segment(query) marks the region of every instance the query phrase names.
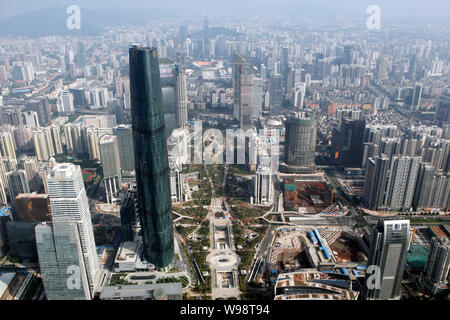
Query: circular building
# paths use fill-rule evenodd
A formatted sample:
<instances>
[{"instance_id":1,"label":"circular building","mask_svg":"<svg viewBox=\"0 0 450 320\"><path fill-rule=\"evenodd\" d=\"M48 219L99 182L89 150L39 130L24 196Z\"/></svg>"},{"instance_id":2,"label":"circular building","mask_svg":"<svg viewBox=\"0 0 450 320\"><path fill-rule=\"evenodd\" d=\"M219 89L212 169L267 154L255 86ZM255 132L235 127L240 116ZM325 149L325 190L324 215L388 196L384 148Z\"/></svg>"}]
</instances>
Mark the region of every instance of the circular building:
<instances>
[{"instance_id":1,"label":"circular building","mask_svg":"<svg viewBox=\"0 0 450 320\"><path fill-rule=\"evenodd\" d=\"M315 164L315 157L317 134L317 123L315 119L310 117L303 116L299 117L293 117L289 119L286 124L285 156L285 163L292 166L307 167L313 167Z\"/></svg>"}]
</instances>

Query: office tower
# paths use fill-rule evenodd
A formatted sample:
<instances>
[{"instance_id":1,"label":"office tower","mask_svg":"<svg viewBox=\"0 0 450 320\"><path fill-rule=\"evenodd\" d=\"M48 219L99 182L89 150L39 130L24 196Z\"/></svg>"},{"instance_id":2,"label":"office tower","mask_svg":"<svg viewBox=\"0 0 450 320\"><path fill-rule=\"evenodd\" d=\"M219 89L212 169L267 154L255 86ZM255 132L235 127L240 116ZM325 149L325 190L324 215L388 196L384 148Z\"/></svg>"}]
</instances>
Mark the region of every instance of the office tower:
<instances>
[{"instance_id":1,"label":"office tower","mask_svg":"<svg viewBox=\"0 0 450 320\"><path fill-rule=\"evenodd\" d=\"M72 224L74 225L75 238L71 234L70 241L79 238L81 253L76 257L83 262L90 290L92 292L96 283L96 278L99 270L99 266L94 237L88 200L85 189L80 167L69 163L59 163L53 167L47 177L47 187L50 200L53 224L53 232L56 241L60 231L62 232L61 237L66 241L64 237L68 235L64 230L66 227L70 229ZM64 255L64 248L61 248L61 254L56 246L56 254ZM39 251L38 234L36 234L38 245L39 259L41 263L41 255ZM44 274L43 268L41 264L41 272ZM44 288L46 289L44 280Z\"/></svg>"},{"instance_id":2,"label":"office tower","mask_svg":"<svg viewBox=\"0 0 450 320\"><path fill-rule=\"evenodd\" d=\"M253 106L253 119L258 119L260 118L262 113L263 97L263 92L264 80L260 78L254 78L253 81L253 102L252 100Z\"/></svg>"},{"instance_id":3,"label":"office tower","mask_svg":"<svg viewBox=\"0 0 450 320\"><path fill-rule=\"evenodd\" d=\"M178 128L183 128L187 126L188 118L187 105L188 101L187 94L187 78L186 73L183 67L177 64L175 67L176 84L175 82L176 89L176 93L177 111L176 115L177 125Z\"/></svg>"},{"instance_id":4,"label":"office tower","mask_svg":"<svg viewBox=\"0 0 450 320\"><path fill-rule=\"evenodd\" d=\"M103 135L100 140L100 149L101 161L103 170L103 174L105 187L106 199L108 203L113 203L120 202L119 193L120 189L122 185L122 180L120 166L119 149L117 140L116 136L108 135Z\"/></svg>"},{"instance_id":5,"label":"office tower","mask_svg":"<svg viewBox=\"0 0 450 320\"><path fill-rule=\"evenodd\" d=\"M256 175L254 178L254 204L259 205L269 205L272 203L273 193L273 184L271 172L270 167L263 165L259 165L256 171Z\"/></svg>"},{"instance_id":6,"label":"office tower","mask_svg":"<svg viewBox=\"0 0 450 320\"><path fill-rule=\"evenodd\" d=\"M30 193L30 190L28 182L28 178L26 174L25 170L16 170L18 171L14 171L6 173L8 184L8 191L10 196L10 200L15 206L15 198L21 193Z\"/></svg>"},{"instance_id":7,"label":"office tower","mask_svg":"<svg viewBox=\"0 0 450 320\"><path fill-rule=\"evenodd\" d=\"M36 128L40 126L37 112L33 111L24 111L23 113L22 111L23 122L25 126L32 128Z\"/></svg>"},{"instance_id":8,"label":"office tower","mask_svg":"<svg viewBox=\"0 0 450 320\"><path fill-rule=\"evenodd\" d=\"M253 126L253 71L251 65L242 57L235 52L233 62L233 115L235 119L239 121L240 128L247 128Z\"/></svg>"},{"instance_id":9,"label":"office tower","mask_svg":"<svg viewBox=\"0 0 450 320\"><path fill-rule=\"evenodd\" d=\"M363 290L363 297L366 299L398 299L400 292L400 287L405 267L410 238L410 225L409 220L385 220L379 222L372 235L372 239L370 245L370 251L367 266L375 266L378 271L379 287L375 280L377 272L367 272Z\"/></svg>"},{"instance_id":10,"label":"office tower","mask_svg":"<svg viewBox=\"0 0 450 320\"><path fill-rule=\"evenodd\" d=\"M411 109L415 109L415 110L419 109L421 102L422 92L423 88L423 84L419 83L416 83L414 86L413 92L412 94Z\"/></svg>"},{"instance_id":11,"label":"office tower","mask_svg":"<svg viewBox=\"0 0 450 320\"><path fill-rule=\"evenodd\" d=\"M362 163L364 148L364 142L365 120L346 119L344 118L341 126L333 129L332 145L333 157L338 165L346 167L361 167Z\"/></svg>"},{"instance_id":12,"label":"office tower","mask_svg":"<svg viewBox=\"0 0 450 320\"><path fill-rule=\"evenodd\" d=\"M133 141L132 130L131 125L119 125L113 128L113 133L117 138L120 162L120 166L122 171L127 171L127 172L135 170L135 163L133 145Z\"/></svg>"},{"instance_id":13,"label":"office tower","mask_svg":"<svg viewBox=\"0 0 450 320\"><path fill-rule=\"evenodd\" d=\"M266 80L267 78L267 67L263 64L261 64L260 71L260 75L263 80Z\"/></svg>"},{"instance_id":14,"label":"office tower","mask_svg":"<svg viewBox=\"0 0 450 320\"><path fill-rule=\"evenodd\" d=\"M156 48L132 46L129 51L130 63L130 83L132 107L131 111L135 157L136 177L138 195L137 199L144 243L144 255L146 259L160 269L165 269L170 266L173 256L174 245L168 160L166 140L164 134L164 119L158 60Z\"/></svg>"},{"instance_id":15,"label":"office tower","mask_svg":"<svg viewBox=\"0 0 450 320\"><path fill-rule=\"evenodd\" d=\"M381 58L377 60L377 63L375 73L375 79L382 80L386 79L388 75L389 62L388 62L386 58Z\"/></svg>"},{"instance_id":16,"label":"office tower","mask_svg":"<svg viewBox=\"0 0 450 320\"><path fill-rule=\"evenodd\" d=\"M324 54L322 53L317 53L315 54L314 71L314 76L315 80L322 80L325 72L326 63L324 58Z\"/></svg>"},{"instance_id":17,"label":"office tower","mask_svg":"<svg viewBox=\"0 0 450 320\"><path fill-rule=\"evenodd\" d=\"M175 163L171 163L169 160L170 176L170 187L172 203L179 203L184 201L183 190L183 175L181 171L181 168Z\"/></svg>"},{"instance_id":18,"label":"office tower","mask_svg":"<svg viewBox=\"0 0 450 320\"><path fill-rule=\"evenodd\" d=\"M187 83L186 73L183 67L171 60L163 57L160 61L160 72L163 101L163 105L165 124L165 135L167 139L175 128L185 127L187 124L187 103L188 103L186 87Z\"/></svg>"},{"instance_id":19,"label":"office tower","mask_svg":"<svg viewBox=\"0 0 450 320\"><path fill-rule=\"evenodd\" d=\"M130 241L134 241L133 232L133 228L136 223L136 211L135 200L131 194L124 198L120 211L122 238L122 242Z\"/></svg>"},{"instance_id":20,"label":"office tower","mask_svg":"<svg viewBox=\"0 0 450 320\"><path fill-rule=\"evenodd\" d=\"M159 59L160 79L162 95L162 99L164 116L165 128L164 126L165 133L165 137L168 138L171 134L174 129L177 128L177 119L178 109L177 98L178 92L176 84L177 84L177 72L175 63L171 60L166 58ZM178 80L182 83L181 79Z\"/></svg>"},{"instance_id":21,"label":"office tower","mask_svg":"<svg viewBox=\"0 0 450 320\"><path fill-rule=\"evenodd\" d=\"M296 84L295 82L295 87L292 93L291 100L292 105L297 109L301 109L303 107L304 103L304 99L306 91L306 84L303 82L297 82Z\"/></svg>"},{"instance_id":22,"label":"office tower","mask_svg":"<svg viewBox=\"0 0 450 320\"><path fill-rule=\"evenodd\" d=\"M270 96L269 94L270 102L270 114L275 116L280 114L281 112L282 100L282 80L281 76L277 75L274 75L272 79L270 81Z\"/></svg>"},{"instance_id":23,"label":"office tower","mask_svg":"<svg viewBox=\"0 0 450 320\"><path fill-rule=\"evenodd\" d=\"M2 132L4 133L0 133L0 150L1 156L6 158L9 159L16 159L15 146L13 135L9 132Z\"/></svg>"},{"instance_id":24,"label":"office tower","mask_svg":"<svg viewBox=\"0 0 450 320\"><path fill-rule=\"evenodd\" d=\"M424 270L420 278L420 283L424 285L426 291L434 295L447 288L450 268L450 241L446 238L440 238L434 237L431 242Z\"/></svg>"},{"instance_id":25,"label":"office tower","mask_svg":"<svg viewBox=\"0 0 450 320\"><path fill-rule=\"evenodd\" d=\"M315 119L299 113L294 117L290 118L287 122L286 126L285 153L285 162L289 165L305 167L313 167L315 164L315 157L317 134L317 123Z\"/></svg>"},{"instance_id":26,"label":"office tower","mask_svg":"<svg viewBox=\"0 0 450 320\"><path fill-rule=\"evenodd\" d=\"M184 25L181 25L179 28L179 38L178 36L179 43L181 46L182 47L187 37L188 33L188 27Z\"/></svg>"},{"instance_id":27,"label":"office tower","mask_svg":"<svg viewBox=\"0 0 450 320\"><path fill-rule=\"evenodd\" d=\"M344 47L343 56L343 64L349 65L353 63L353 59L355 52L355 51L354 47L350 46L351 45L347 45Z\"/></svg>"},{"instance_id":28,"label":"office tower","mask_svg":"<svg viewBox=\"0 0 450 320\"><path fill-rule=\"evenodd\" d=\"M31 193L23 193L19 194L16 198L16 217L18 221L40 221L38 222L51 221L52 219L51 214L51 210L49 196L46 194L38 194L35 192Z\"/></svg>"},{"instance_id":29,"label":"office tower","mask_svg":"<svg viewBox=\"0 0 450 320\"><path fill-rule=\"evenodd\" d=\"M51 111L49 102L47 98L45 97L41 97L34 100L28 101L27 100L27 105L28 109L37 113L38 118L40 125L44 125L50 121L51 117Z\"/></svg>"},{"instance_id":30,"label":"office tower","mask_svg":"<svg viewBox=\"0 0 450 320\"><path fill-rule=\"evenodd\" d=\"M89 285L89 274L86 269L84 260L82 243L77 223L72 221L53 223L47 222L39 224L35 227L36 239L36 244L38 253L40 270L46 296L48 300L90 300L92 297Z\"/></svg>"},{"instance_id":31,"label":"office tower","mask_svg":"<svg viewBox=\"0 0 450 320\"><path fill-rule=\"evenodd\" d=\"M57 101L57 109L58 113L63 114L70 114L74 112L73 95L68 91L63 91L59 93Z\"/></svg>"},{"instance_id":32,"label":"office tower","mask_svg":"<svg viewBox=\"0 0 450 320\"><path fill-rule=\"evenodd\" d=\"M434 123L440 126L441 128L445 124L450 122L450 89L447 89L441 96L439 99L436 110L434 119Z\"/></svg>"},{"instance_id":33,"label":"office tower","mask_svg":"<svg viewBox=\"0 0 450 320\"><path fill-rule=\"evenodd\" d=\"M388 158L384 155L368 159L366 170L366 174L364 184L364 201L367 208L371 210L378 210L379 207L383 207L384 201L385 192L387 183L389 166L390 162Z\"/></svg>"},{"instance_id":34,"label":"office tower","mask_svg":"<svg viewBox=\"0 0 450 320\"><path fill-rule=\"evenodd\" d=\"M411 208L420 164L420 157L399 157L395 156L391 161L389 172L389 179L386 191L385 202L385 207L391 210L407 210Z\"/></svg>"},{"instance_id":35,"label":"office tower","mask_svg":"<svg viewBox=\"0 0 450 320\"><path fill-rule=\"evenodd\" d=\"M409 65L408 75L408 79L414 82L415 80L416 82L417 72L417 56L415 55L413 55L410 60Z\"/></svg>"}]
</instances>

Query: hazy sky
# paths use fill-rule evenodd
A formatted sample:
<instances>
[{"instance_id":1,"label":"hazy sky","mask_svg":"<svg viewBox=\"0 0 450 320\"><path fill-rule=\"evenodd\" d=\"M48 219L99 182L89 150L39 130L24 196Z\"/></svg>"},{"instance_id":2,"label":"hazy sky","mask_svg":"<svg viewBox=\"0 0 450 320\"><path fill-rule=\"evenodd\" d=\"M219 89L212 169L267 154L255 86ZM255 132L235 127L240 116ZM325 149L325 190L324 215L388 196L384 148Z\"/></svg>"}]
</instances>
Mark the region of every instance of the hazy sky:
<instances>
[{"instance_id":1,"label":"hazy sky","mask_svg":"<svg viewBox=\"0 0 450 320\"><path fill-rule=\"evenodd\" d=\"M381 8L382 18L391 19L399 18L403 20L409 18L413 23L415 19L420 20L424 19L432 21L433 17L450 20L450 0L444 0L313 0L190 0L60 0L0 0L0 19L51 7L67 6L73 4L77 4L81 7L93 9L118 8L167 9L172 10L175 17L207 14L212 17L219 15L231 15L236 12L265 13L275 13L299 16L311 15L317 17L321 16L328 17L335 15L365 16L365 8L372 4L377 5Z\"/></svg>"}]
</instances>

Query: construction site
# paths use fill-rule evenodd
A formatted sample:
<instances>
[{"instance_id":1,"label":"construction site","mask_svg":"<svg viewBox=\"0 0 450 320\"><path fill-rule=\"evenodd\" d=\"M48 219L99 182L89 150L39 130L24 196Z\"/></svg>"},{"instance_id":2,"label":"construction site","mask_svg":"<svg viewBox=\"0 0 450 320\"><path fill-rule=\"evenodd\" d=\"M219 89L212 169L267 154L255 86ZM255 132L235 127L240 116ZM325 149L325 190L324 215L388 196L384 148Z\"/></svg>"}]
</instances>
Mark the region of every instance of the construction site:
<instances>
[{"instance_id":1,"label":"construction site","mask_svg":"<svg viewBox=\"0 0 450 320\"><path fill-rule=\"evenodd\" d=\"M272 273L282 273L295 271L312 268L320 271L348 275L352 277L360 277L364 275L364 271L367 263L369 249L360 236L349 228L345 227L332 227L328 226L320 227L313 227L304 226L300 227L281 227L277 229L269 254L268 266Z\"/></svg>"},{"instance_id":2,"label":"construction site","mask_svg":"<svg viewBox=\"0 0 450 320\"><path fill-rule=\"evenodd\" d=\"M288 176L283 179L284 191L284 207L286 212L290 211L305 214L315 214L323 212L334 203L334 191L330 189L326 182L324 180L322 176L318 175L302 175L300 176Z\"/></svg>"}]
</instances>

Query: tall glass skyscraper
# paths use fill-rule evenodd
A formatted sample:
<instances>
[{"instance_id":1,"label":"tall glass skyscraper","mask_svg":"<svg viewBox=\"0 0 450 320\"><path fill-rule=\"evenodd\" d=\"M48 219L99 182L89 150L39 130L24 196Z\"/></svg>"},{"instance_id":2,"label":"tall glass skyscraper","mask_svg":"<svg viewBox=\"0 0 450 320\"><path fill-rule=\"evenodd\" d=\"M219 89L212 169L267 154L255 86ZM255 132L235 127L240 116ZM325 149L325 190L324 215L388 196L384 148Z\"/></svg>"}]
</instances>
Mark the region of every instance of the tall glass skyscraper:
<instances>
[{"instance_id":1,"label":"tall glass skyscraper","mask_svg":"<svg viewBox=\"0 0 450 320\"><path fill-rule=\"evenodd\" d=\"M47 178L47 187L50 200L52 216L52 223L46 223L36 226L36 242L41 273L46 294L49 300L91 299L93 293L96 289L98 277L100 276L100 269L94 237L88 200L83 181L80 167L69 163L60 163L53 167Z\"/></svg>"},{"instance_id":2,"label":"tall glass skyscraper","mask_svg":"<svg viewBox=\"0 0 450 320\"><path fill-rule=\"evenodd\" d=\"M363 295L364 299L397 299L400 295L400 285L402 281L411 237L409 220L381 220L378 224L373 233L370 248L369 260L368 258L367 268L375 266L379 271L372 274L366 273L365 284L363 288ZM372 285L372 278L377 276L379 285Z\"/></svg>"},{"instance_id":3,"label":"tall glass skyscraper","mask_svg":"<svg viewBox=\"0 0 450 320\"><path fill-rule=\"evenodd\" d=\"M170 266L173 257L174 247L168 158L167 147L164 131L165 126L162 99L158 58L156 48L132 46L129 50L131 108L133 137L134 142L138 208L141 221L142 233L144 244L144 255L146 259L160 269L165 269Z\"/></svg>"}]
</instances>

